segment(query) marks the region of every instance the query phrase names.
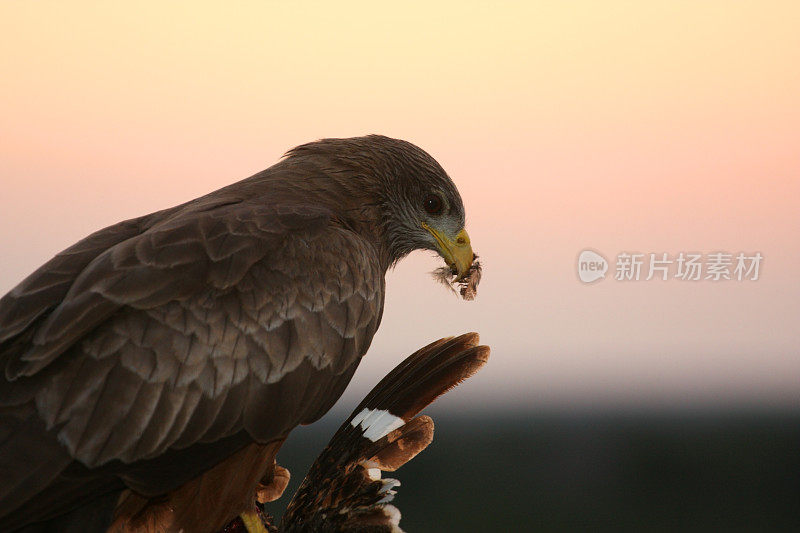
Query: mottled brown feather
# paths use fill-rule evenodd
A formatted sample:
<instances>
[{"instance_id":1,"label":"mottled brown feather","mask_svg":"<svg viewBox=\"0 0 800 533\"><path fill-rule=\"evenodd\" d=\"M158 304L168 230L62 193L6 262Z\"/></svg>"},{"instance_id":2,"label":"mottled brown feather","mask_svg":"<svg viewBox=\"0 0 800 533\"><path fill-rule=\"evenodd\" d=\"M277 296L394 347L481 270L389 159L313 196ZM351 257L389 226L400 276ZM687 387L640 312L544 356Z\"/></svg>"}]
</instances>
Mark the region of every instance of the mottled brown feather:
<instances>
[{"instance_id":1,"label":"mottled brown feather","mask_svg":"<svg viewBox=\"0 0 800 533\"><path fill-rule=\"evenodd\" d=\"M416 416L418 412L445 392L477 372L488 361L489 347L478 345L478 334L472 333L438 340L419 350L407 358L378 383L336 432L325 449L315 461L289 504L281 522L281 532L398 532L399 511L386 503L392 498L395 481L372 478L370 469L393 472L426 448L433 440L434 422L425 415ZM362 426L350 423L363 409L386 411L405 420L404 424L376 440L365 438Z\"/></svg>"},{"instance_id":2,"label":"mottled brown feather","mask_svg":"<svg viewBox=\"0 0 800 533\"><path fill-rule=\"evenodd\" d=\"M275 211L240 203L223 205L220 209L169 220L167 230L133 235L89 261L51 312L38 316L23 350L4 350L2 359L12 387L27 381L39 415L52 430L39 436L51 440L53 430L75 459L94 468L115 460L130 463L156 456L173 447L217 440L245 429L258 441L272 440L298 423L308 422L331 404L329 385L358 362L374 333L382 307L382 283L374 283L372 294L358 284L358 290L332 291L319 281L325 266L317 261L330 246L341 260L356 262L347 267L359 273L359 280L383 276L376 256L359 237L320 222L331 218L318 208L291 210L287 223ZM367 316L340 333L323 318L325 309L343 316L355 298ZM297 389L306 391L299 399L279 386L267 401L259 391L268 391L290 373L303 378ZM29 498L44 489L64 464L41 476L41 486L25 481ZM16 487L15 477L29 475L12 471L7 484ZM315 272L296 269L298 264L316 264ZM326 378L315 371L324 368L336 369ZM311 364L297 373L302 360ZM30 291L36 292L38 285L28 281ZM20 447L32 444L17 437ZM1 311L15 304L0 304ZM26 298L20 290L14 298ZM237 261L226 261L234 253Z\"/></svg>"}]
</instances>

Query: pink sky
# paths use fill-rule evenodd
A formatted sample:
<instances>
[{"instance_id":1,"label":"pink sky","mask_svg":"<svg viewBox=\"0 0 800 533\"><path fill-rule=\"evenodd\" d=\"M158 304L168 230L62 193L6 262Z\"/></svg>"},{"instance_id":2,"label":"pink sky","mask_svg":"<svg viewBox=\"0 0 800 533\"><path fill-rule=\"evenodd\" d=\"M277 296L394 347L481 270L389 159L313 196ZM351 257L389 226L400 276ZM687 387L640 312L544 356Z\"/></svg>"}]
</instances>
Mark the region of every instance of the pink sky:
<instances>
[{"instance_id":1,"label":"pink sky","mask_svg":"<svg viewBox=\"0 0 800 533\"><path fill-rule=\"evenodd\" d=\"M492 362L453 399L458 402L490 398L527 405L627 401L648 404L743 401L797 405L800 376L800 208L800 33L800 9L795 2L756 4L722 2L511 4L404 4L404 8L361 4L244 3L218 12L195 4L142 3L136 11L116 5L14 2L0 5L0 177L2 181L0 293L8 290L49 257L97 228L190 199L268 167L292 146L321 137L382 133L411 140L435 155L459 186L467 208L468 230L486 268L477 302L459 302L426 276L439 263L421 253L411 257L390 274L385 320L353 385L362 392L406 354L437 337L476 329L493 349ZM760 251L765 257L758 282L602 281L588 287L576 280L574 258L587 246L613 259L618 252Z\"/></svg>"}]
</instances>

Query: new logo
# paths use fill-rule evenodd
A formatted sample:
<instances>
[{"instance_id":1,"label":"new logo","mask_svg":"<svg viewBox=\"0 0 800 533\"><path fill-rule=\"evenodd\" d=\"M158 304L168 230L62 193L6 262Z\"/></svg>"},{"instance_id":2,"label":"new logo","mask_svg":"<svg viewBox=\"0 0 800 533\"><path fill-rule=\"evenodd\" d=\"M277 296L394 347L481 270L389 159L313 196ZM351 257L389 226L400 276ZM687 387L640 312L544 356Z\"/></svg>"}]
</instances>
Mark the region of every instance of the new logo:
<instances>
[{"instance_id":1,"label":"new logo","mask_svg":"<svg viewBox=\"0 0 800 533\"><path fill-rule=\"evenodd\" d=\"M585 283L590 283L604 278L608 268L608 262L603 256L598 253L591 250L583 250L579 255L577 265L579 279Z\"/></svg>"}]
</instances>

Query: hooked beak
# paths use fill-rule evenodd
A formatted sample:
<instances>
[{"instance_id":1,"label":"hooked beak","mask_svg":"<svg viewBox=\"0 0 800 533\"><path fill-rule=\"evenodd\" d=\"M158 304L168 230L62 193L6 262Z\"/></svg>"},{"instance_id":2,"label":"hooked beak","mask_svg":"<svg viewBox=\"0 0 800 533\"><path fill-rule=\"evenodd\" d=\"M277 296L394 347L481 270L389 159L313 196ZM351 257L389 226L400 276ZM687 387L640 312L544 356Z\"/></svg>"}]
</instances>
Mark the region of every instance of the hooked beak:
<instances>
[{"instance_id":1,"label":"hooked beak","mask_svg":"<svg viewBox=\"0 0 800 533\"><path fill-rule=\"evenodd\" d=\"M461 229L452 240L436 229L423 222L422 227L432 234L436 241L439 252L442 256L447 264L457 275L456 282L464 278L471 266L474 258L474 254L471 246L469 237L465 229Z\"/></svg>"}]
</instances>

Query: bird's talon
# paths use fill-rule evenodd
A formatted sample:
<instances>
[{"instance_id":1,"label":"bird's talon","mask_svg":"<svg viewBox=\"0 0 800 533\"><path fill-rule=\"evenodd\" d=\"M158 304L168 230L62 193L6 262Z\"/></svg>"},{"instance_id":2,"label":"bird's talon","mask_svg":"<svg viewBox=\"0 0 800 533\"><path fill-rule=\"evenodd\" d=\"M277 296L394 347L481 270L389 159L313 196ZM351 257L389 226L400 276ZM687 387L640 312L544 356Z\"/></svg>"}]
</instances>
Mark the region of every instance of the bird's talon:
<instances>
[{"instance_id":1,"label":"bird's talon","mask_svg":"<svg viewBox=\"0 0 800 533\"><path fill-rule=\"evenodd\" d=\"M270 475L264 477L259 484L257 491L257 502L264 503L274 501L280 498L288 485L291 476L289 471L285 468L279 465L275 464Z\"/></svg>"}]
</instances>

